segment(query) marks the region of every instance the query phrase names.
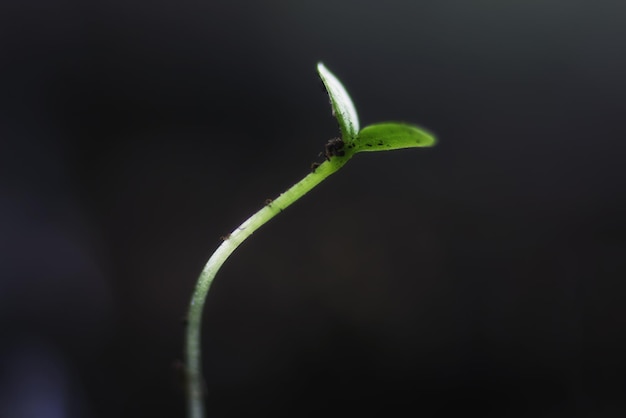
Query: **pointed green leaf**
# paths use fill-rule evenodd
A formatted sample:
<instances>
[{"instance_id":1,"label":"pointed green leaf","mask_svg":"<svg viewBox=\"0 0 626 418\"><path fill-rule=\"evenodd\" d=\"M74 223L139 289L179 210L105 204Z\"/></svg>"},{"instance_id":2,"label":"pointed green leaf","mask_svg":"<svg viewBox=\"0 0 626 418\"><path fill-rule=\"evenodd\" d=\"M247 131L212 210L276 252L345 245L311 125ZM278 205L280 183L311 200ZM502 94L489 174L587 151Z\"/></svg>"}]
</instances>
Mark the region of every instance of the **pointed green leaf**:
<instances>
[{"instance_id":1,"label":"pointed green leaf","mask_svg":"<svg viewBox=\"0 0 626 418\"><path fill-rule=\"evenodd\" d=\"M433 146L437 140L433 135L414 125L392 122L385 122L367 126L360 131L355 146L355 152L388 150L417 147L426 147Z\"/></svg>"},{"instance_id":2,"label":"pointed green leaf","mask_svg":"<svg viewBox=\"0 0 626 418\"><path fill-rule=\"evenodd\" d=\"M329 95L334 115L338 122L341 130L342 138L345 143L352 143L355 139L360 129L358 117L355 107L350 97L342 83L320 62L317 67L320 76L324 84Z\"/></svg>"}]
</instances>

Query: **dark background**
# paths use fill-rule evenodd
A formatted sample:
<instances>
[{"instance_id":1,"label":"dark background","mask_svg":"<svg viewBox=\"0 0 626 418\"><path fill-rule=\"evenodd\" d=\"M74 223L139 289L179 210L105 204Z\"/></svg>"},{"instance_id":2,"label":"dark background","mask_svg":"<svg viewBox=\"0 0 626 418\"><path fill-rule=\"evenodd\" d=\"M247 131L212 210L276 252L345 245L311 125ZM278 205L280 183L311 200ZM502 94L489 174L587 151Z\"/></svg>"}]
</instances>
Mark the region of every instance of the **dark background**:
<instances>
[{"instance_id":1,"label":"dark background","mask_svg":"<svg viewBox=\"0 0 626 418\"><path fill-rule=\"evenodd\" d=\"M626 242L625 197L626 4L607 1L355 1L14 1L3 2L1 15L0 230L0 417L181 417L184 413L184 393L175 369L182 356L183 317L197 274L223 235L306 173L325 143L338 132L314 66L320 59L343 80L355 100L363 125L393 119L422 124L440 137L436 148L361 155L246 242L223 267L210 294L204 327L204 372L210 393L208 407L210 417L443 416L459 413L490 417L626 417Z\"/></svg>"}]
</instances>

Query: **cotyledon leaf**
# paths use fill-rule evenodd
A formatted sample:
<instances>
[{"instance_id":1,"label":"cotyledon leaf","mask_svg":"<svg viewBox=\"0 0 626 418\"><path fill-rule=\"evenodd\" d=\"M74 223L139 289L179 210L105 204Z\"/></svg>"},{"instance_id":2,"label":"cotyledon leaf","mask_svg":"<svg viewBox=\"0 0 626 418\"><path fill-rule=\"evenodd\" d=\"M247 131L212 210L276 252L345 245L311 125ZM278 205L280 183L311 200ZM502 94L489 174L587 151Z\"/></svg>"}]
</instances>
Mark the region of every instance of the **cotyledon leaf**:
<instances>
[{"instance_id":1,"label":"cotyledon leaf","mask_svg":"<svg viewBox=\"0 0 626 418\"><path fill-rule=\"evenodd\" d=\"M376 151L418 147L426 147L433 146L436 142L436 138L431 134L417 126L403 123L391 122L384 122L367 126L360 131L354 144L355 148L355 152L368 151Z\"/></svg>"},{"instance_id":2,"label":"cotyledon leaf","mask_svg":"<svg viewBox=\"0 0 626 418\"><path fill-rule=\"evenodd\" d=\"M333 74L320 62L317 66L318 72L323 82L330 97L333 113L339 124L343 140L346 144L350 144L355 140L360 129L358 115L351 99L345 88L335 75Z\"/></svg>"}]
</instances>

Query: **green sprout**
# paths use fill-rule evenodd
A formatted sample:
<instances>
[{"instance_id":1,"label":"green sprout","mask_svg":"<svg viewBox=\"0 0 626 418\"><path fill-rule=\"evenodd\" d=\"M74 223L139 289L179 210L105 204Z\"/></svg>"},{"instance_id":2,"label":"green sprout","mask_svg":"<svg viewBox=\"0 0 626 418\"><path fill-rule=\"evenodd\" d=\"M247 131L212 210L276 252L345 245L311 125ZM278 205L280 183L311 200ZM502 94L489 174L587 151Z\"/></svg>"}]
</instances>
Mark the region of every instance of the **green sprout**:
<instances>
[{"instance_id":1,"label":"green sprout","mask_svg":"<svg viewBox=\"0 0 626 418\"><path fill-rule=\"evenodd\" d=\"M324 162L314 163L309 174L275 199L266 201L265 206L259 210L223 239L221 244L208 260L199 277L188 309L185 352L186 362L188 418L204 418L204 387L201 372L201 321L203 309L209 289L214 278L225 261L241 243L259 228L283 210L299 199L329 176L338 170L355 154L359 152L380 151L407 148L433 146L436 141L433 135L414 125L395 122L388 122L373 124L361 129L355 106L343 85L322 63L318 63L317 69L329 95L333 113L340 127L341 137L328 141L325 147Z\"/></svg>"}]
</instances>

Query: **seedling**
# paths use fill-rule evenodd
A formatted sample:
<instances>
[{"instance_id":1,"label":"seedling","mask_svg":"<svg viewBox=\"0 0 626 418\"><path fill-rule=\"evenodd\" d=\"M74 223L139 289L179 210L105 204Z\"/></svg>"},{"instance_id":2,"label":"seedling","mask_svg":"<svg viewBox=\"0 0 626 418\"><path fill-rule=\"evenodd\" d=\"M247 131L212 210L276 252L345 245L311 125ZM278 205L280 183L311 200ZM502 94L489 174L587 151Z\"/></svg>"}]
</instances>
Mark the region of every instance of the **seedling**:
<instances>
[{"instance_id":1,"label":"seedling","mask_svg":"<svg viewBox=\"0 0 626 418\"><path fill-rule=\"evenodd\" d=\"M353 103L342 83L320 62L317 69L329 95L333 114L337 120L342 136L328 141L323 154L324 160L311 166L311 172L300 181L274 199L268 199L263 207L230 233L222 238L223 242L212 255L199 276L188 310L186 338L186 359L188 418L204 418L204 387L201 372L201 318L206 297L213 279L224 262L243 241L264 224L304 195L329 176L337 171L355 154L359 152L381 151L408 148L433 146L436 140L433 135L416 126L404 123L388 122L373 124L361 129L357 113Z\"/></svg>"}]
</instances>

